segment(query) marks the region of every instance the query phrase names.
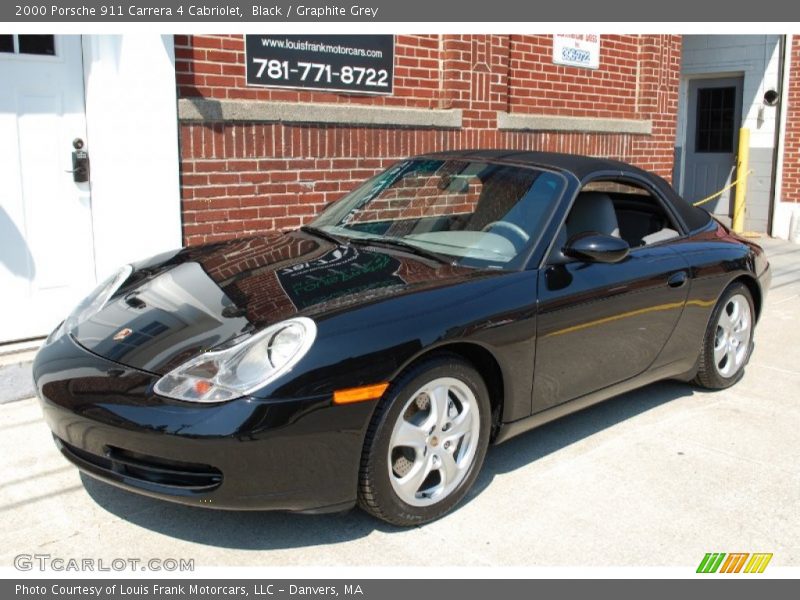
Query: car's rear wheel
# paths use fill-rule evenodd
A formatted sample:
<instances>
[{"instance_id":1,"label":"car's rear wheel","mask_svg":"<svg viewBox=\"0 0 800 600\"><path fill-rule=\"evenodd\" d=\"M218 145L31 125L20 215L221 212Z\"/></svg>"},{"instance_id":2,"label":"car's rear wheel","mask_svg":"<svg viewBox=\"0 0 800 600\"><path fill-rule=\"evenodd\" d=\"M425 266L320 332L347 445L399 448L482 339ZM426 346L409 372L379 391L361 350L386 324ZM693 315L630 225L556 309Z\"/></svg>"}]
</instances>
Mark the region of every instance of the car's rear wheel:
<instances>
[{"instance_id":1,"label":"car's rear wheel","mask_svg":"<svg viewBox=\"0 0 800 600\"><path fill-rule=\"evenodd\" d=\"M452 509L464 496L474 483L484 459L489 440L491 412L487 388L480 375L472 366L455 356L445 355L420 362L398 378L378 405L367 433L360 471L359 502L362 508L371 514L392 524L404 526L423 524L439 518Z\"/></svg>"},{"instance_id":2,"label":"car's rear wheel","mask_svg":"<svg viewBox=\"0 0 800 600\"><path fill-rule=\"evenodd\" d=\"M727 288L714 309L705 336L701 353L698 372L695 381L704 387L711 389L722 389L730 386L740 379L751 354L754 328L754 309L752 295L745 285L737 282Z\"/></svg>"}]
</instances>

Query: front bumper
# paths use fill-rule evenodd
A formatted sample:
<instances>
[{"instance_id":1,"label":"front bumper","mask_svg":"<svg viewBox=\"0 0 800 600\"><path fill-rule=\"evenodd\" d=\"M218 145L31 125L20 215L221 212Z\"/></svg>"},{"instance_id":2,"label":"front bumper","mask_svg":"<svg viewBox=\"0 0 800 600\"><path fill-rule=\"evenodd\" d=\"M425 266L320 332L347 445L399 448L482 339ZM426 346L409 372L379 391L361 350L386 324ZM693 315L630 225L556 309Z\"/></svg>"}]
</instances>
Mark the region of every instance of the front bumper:
<instances>
[{"instance_id":1,"label":"front bumper","mask_svg":"<svg viewBox=\"0 0 800 600\"><path fill-rule=\"evenodd\" d=\"M123 488L157 498L210 508L305 511L343 510L355 504L359 464L365 432L374 406L373 402L334 406L329 395L293 400L262 400L246 398L215 405L196 404L161 398L152 392L158 376L111 362L85 350L66 334L45 345L35 359L33 372L44 415L62 453L87 474Z\"/></svg>"}]
</instances>

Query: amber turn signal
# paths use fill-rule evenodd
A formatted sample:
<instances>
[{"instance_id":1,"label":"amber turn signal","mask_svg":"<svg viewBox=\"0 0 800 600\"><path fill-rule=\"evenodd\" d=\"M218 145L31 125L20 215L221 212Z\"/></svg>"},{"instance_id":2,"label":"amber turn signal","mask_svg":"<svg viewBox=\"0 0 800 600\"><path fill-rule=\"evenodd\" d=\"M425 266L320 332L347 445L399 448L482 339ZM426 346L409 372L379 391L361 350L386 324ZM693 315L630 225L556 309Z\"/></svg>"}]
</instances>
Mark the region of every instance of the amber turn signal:
<instances>
[{"instance_id":1,"label":"amber turn signal","mask_svg":"<svg viewBox=\"0 0 800 600\"><path fill-rule=\"evenodd\" d=\"M372 400L380 398L388 387L390 383L381 383L371 385L344 389L335 391L333 395L333 400L334 404L346 404Z\"/></svg>"}]
</instances>

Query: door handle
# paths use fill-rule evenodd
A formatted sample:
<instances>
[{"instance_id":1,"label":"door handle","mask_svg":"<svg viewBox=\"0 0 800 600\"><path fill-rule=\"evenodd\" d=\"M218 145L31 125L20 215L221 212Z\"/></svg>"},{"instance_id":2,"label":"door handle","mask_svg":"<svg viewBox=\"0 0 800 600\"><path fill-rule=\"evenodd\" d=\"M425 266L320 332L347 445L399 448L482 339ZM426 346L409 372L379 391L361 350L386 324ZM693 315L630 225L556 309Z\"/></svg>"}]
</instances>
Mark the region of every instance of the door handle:
<instances>
[{"instance_id":1,"label":"door handle","mask_svg":"<svg viewBox=\"0 0 800 600\"><path fill-rule=\"evenodd\" d=\"M667 282L669 287L678 288L684 285L688 279L687 271L680 271L673 274L669 277Z\"/></svg>"},{"instance_id":2,"label":"door handle","mask_svg":"<svg viewBox=\"0 0 800 600\"><path fill-rule=\"evenodd\" d=\"M72 165L72 169L65 171L72 174L74 182L81 183L89 181L90 170L89 157L87 152L84 148L84 140L77 138L73 140Z\"/></svg>"}]
</instances>

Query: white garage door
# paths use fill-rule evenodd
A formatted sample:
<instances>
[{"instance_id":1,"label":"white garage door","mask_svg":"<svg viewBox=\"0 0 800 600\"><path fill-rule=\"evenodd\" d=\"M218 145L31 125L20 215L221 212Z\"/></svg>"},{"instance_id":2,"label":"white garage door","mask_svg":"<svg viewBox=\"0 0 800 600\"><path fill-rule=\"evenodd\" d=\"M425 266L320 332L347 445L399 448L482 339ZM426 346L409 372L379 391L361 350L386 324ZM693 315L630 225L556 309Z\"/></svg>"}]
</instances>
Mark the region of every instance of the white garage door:
<instances>
[{"instance_id":1,"label":"white garage door","mask_svg":"<svg viewBox=\"0 0 800 600\"><path fill-rule=\"evenodd\" d=\"M83 140L87 151L81 36L0 35L0 200L0 343L46 335L96 282L93 244L90 183L74 181L72 170L73 140Z\"/></svg>"}]
</instances>

